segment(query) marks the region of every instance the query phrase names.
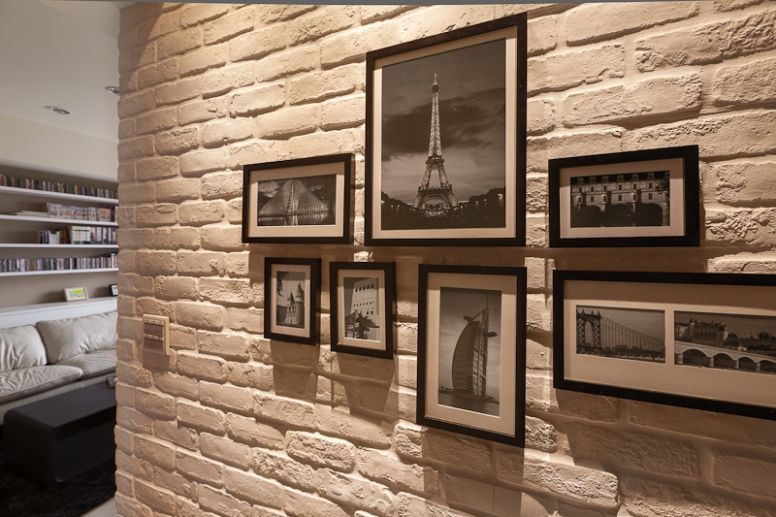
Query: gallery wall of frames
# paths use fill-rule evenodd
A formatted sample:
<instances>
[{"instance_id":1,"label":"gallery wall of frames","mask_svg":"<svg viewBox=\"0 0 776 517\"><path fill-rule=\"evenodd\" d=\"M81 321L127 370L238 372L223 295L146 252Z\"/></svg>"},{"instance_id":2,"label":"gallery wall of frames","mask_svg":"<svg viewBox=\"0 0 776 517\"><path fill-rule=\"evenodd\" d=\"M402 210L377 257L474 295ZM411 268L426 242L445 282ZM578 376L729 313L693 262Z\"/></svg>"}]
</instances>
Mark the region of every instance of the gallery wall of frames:
<instances>
[{"instance_id":1,"label":"gallery wall of frames","mask_svg":"<svg viewBox=\"0 0 776 517\"><path fill-rule=\"evenodd\" d=\"M129 8L150 22L179 19L181 31L201 36L199 46L180 52L180 77L147 87L172 35L133 34L155 46L155 62L128 51L128 82L139 89L123 96L120 111L135 133L122 137L122 265L119 301L124 386L178 427L151 429L155 441L175 447L182 458L174 470L207 486L195 507L218 513L207 498L264 506L290 514L441 515L448 511L502 517L518 499L525 515L639 515L763 515L776 510L772 492L753 472L776 473L776 331L773 194L773 96L760 77L768 77L773 50L756 38L742 50L712 49L707 36L772 26L773 7L763 3L669 2L649 5L556 5L535 9L524 6L388 7L285 6ZM171 315L172 356L161 366L141 355L132 326L144 312ZM201 480L206 467L283 491L269 503L223 479ZM118 471L133 480L132 463L144 453L126 450ZM147 439L137 419L118 424L121 432ZM227 445L254 457L246 461L219 453ZM270 42L268 27L279 27L284 35ZM140 106L152 90L153 108ZM174 398L174 410L157 409Z\"/></svg>"}]
</instances>

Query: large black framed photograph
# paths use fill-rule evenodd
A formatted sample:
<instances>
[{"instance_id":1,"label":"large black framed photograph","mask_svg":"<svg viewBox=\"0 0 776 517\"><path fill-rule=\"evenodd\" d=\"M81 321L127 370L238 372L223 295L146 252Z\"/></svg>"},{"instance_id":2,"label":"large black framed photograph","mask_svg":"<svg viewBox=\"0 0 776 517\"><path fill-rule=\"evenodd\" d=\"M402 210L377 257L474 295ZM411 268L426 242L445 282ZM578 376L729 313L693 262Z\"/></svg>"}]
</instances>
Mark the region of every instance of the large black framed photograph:
<instances>
[{"instance_id":1,"label":"large black framed photograph","mask_svg":"<svg viewBox=\"0 0 776 517\"><path fill-rule=\"evenodd\" d=\"M776 292L776 275L745 274L555 271L553 280L554 384L556 388L776 420L776 308L773 302Z\"/></svg>"},{"instance_id":2,"label":"large black framed photograph","mask_svg":"<svg viewBox=\"0 0 776 517\"><path fill-rule=\"evenodd\" d=\"M674 147L554 159L549 160L549 197L550 247L582 247L697 246L700 240L699 203L699 152L697 146Z\"/></svg>"},{"instance_id":3,"label":"large black framed photograph","mask_svg":"<svg viewBox=\"0 0 776 517\"><path fill-rule=\"evenodd\" d=\"M330 273L331 345L333 351L383 358L392 359L394 346L394 334L393 313L395 302L395 264L391 262L387 263L365 262L332 262L329 267Z\"/></svg>"},{"instance_id":4,"label":"large black framed photograph","mask_svg":"<svg viewBox=\"0 0 776 517\"><path fill-rule=\"evenodd\" d=\"M270 339L315 345L319 340L320 279L321 259L265 257L265 281L264 336Z\"/></svg>"},{"instance_id":5,"label":"large black framed photograph","mask_svg":"<svg viewBox=\"0 0 776 517\"><path fill-rule=\"evenodd\" d=\"M351 243L352 225L352 182L353 154L339 154L266 163L246 165L243 169L243 200L242 241L253 243L281 243L285 242L331 244Z\"/></svg>"},{"instance_id":6,"label":"large black framed photograph","mask_svg":"<svg viewBox=\"0 0 776 517\"><path fill-rule=\"evenodd\" d=\"M374 51L367 53L366 186L365 240L367 245L496 245L523 246L525 241L526 99L526 17L525 13Z\"/></svg>"},{"instance_id":7,"label":"large black framed photograph","mask_svg":"<svg viewBox=\"0 0 776 517\"><path fill-rule=\"evenodd\" d=\"M419 265L418 397L417 402L417 420L419 424L443 429L520 447L524 446L525 398L525 356L526 270L522 267L500 267Z\"/></svg>"}]
</instances>

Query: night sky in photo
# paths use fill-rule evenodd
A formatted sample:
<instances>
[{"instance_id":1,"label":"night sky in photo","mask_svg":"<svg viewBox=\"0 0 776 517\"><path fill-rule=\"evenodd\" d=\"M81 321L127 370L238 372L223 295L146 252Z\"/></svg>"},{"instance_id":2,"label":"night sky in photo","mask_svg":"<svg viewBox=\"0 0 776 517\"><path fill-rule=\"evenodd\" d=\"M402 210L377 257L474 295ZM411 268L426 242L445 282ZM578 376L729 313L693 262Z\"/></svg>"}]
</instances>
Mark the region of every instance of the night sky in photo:
<instances>
[{"instance_id":1,"label":"night sky in photo","mask_svg":"<svg viewBox=\"0 0 776 517\"><path fill-rule=\"evenodd\" d=\"M382 191L391 197L409 203L413 201L423 177L428 150L431 115L432 86L436 72L439 85L441 139L446 172L458 200L465 201L471 197L505 185L505 40L498 40L383 67L382 115ZM431 185L438 185L438 178L431 177Z\"/></svg>"}]
</instances>

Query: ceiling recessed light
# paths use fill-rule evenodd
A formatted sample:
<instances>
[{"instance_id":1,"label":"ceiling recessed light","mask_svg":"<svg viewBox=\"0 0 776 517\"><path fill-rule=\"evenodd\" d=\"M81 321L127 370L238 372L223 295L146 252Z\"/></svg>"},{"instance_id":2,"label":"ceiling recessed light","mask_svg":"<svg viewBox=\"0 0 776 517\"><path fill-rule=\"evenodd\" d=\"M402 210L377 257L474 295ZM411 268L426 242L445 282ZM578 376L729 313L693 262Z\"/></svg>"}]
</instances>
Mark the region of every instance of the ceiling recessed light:
<instances>
[{"instance_id":1,"label":"ceiling recessed light","mask_svg":"<svg viewBox=\"0 0 776 517\"><path fill-rule=\"evenodd\" d=\"M43 107L47 110L60 115L69 115L70 111L66 109L61 107L48 105L48 106Z\"/></svg>"},{"instance_id":2,"label":"ceiling recessed light","mask_svg":"<svg viewBox=\"0 0 776 517\"><path fill-rule=\"evenodd\" d=\"M114 86L110 85L112 86L106 86L105 89L106 90L114 94L118 95L120 92L119 88L118 86Z\"/></svg>"}]
</instances>

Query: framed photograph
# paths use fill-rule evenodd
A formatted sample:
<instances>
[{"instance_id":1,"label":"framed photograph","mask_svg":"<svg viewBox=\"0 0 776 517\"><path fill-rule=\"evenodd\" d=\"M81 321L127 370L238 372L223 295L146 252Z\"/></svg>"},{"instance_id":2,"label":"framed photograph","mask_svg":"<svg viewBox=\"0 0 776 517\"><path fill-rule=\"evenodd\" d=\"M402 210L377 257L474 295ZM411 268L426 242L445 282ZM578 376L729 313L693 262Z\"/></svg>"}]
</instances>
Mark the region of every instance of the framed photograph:
<instances>
[{"instance_id":1,"label":"framed photograph","mask_svg":"<svg viewBox=\"0 0 776 517\"><path fill-rule=\"evenodd\" d=\"M525 241L526 77L526 17L524 13L367 53L367 78L365 239L367 245L432 245L523 246Z\"/></svg>"},{"instance_id":2,"label":"framed photograph","mask_svg":"<svg viewBox=\"0 0 776 517\"><path fill-rule=\"evenodd\" d=\"M699 246L699 153L697 145L549 160L549 185L550 247L584 247Z\"/></svg>"},{"instance_id":3,"label":"framed photograph","mask_svg":"<svg viewBox=\"0 0 776 517\"><path fill-rule=\"evenodd\" d=\"M299 343L315 345L319 340L319 312L321 259L265 257L265 282L264 333L266 338Z\"/></svg>"},{"instance_id":4,"label":"framed photograph","mask_svg":"<svg viewBox=\"0 0 776 517\"><path fill-rule=\"evenodd\" d=\"M109 291L112 297L117 297L119 293L118 286L117 284L109 284Z\"/></svg>"},{"instance_id":5,"label":"framed photograph","mask_svg":"<svg viewBox=\"0 0 776 517\"><path fill-rule=\"evenodd\" d=\"M776 291L776 275L741 274L554 271L554 384L557 388L776 420L776 309L773 302Z\"/></svg>"},{"instance_id":6,"label":"framed photograph","mask_svg":"<svg viewBox=\"0 0 776 517\"><path fill-rule=\"evenodd\" d=\"M66 301L70 302L73 301L88 300L88 293L86 287L72 287L70 288L65 288L64 291Z\"/></svg>"},{"instance_id":7,"label":"framed photograph","mask_svg":"<svg viewBox=\"0 0 776 517\"><path fill-rule=\"evenodd\" d=\"M417 404L417 420L419 424L443 429L520 447L524 447L525 425L525 359L526 271L524 267L496 267L419 265L418 393Z\"/></svg>"},{"instance_id":8,"label":"framed photograph","mask_svg":"<svg viewBox=\"0 0 776 517\"><path fill-rule=\"evenodd\" d=\"M243 242L258 243L279 243L284 242L346 244L351 242L352 226L351 212L353 191L352 178L353 154L340 154L268 163L244 165L242 234Z\"/></svg>"},{"instance_id":9,"label":"framed photograph","mask_svg":"<svg viewBox=\"0 0 776 517\"><path fill-rule=\"evenodd\" d=\"M332 262L330 266L331 348L335 351L389 359L393 359L393 312L395 301L395 263L355 262Z\"/></svg>"}]
</instances>

